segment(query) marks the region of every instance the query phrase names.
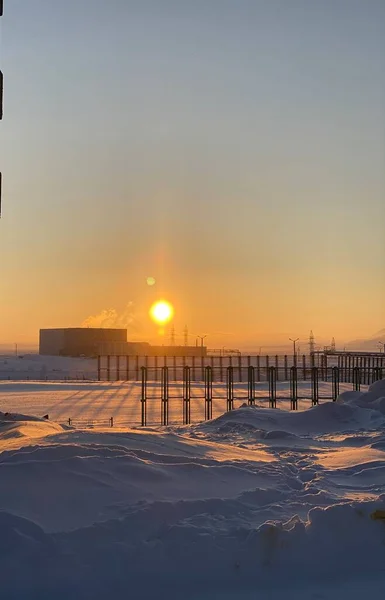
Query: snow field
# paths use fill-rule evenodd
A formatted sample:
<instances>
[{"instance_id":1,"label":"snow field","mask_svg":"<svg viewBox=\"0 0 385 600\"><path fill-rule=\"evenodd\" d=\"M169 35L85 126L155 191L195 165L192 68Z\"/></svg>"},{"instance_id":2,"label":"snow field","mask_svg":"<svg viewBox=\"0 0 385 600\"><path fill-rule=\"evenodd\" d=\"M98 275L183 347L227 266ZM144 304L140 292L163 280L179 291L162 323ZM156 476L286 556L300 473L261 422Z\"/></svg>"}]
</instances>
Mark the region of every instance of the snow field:
<instances>
[{"instance_id":1,"label":"snow field","mask_svg":"<svg viewBox=\"0 0 385 600\"><path fill-rule=\"evenodd\" d=\"M202 600L300 599L353 600L365 594L373 600L384 598L385 579L385 382L377 382L366 392L343 392L336 403L328 402L305 411L292 412L258 407L242 407L208 422L162 428L72 429L53 422L16 414L0 415L0 574L3 599L25 599L104 598L145 600L156 597Z\"/></svg>"},{"instance_id":2,"label":"snow field","mask_svg":"<svg viewBox=\"0 0 385 600\"><path fill-rule=\"evenodd\" d=\"M93 420L95 425L108 425L109 418L113 417L115 426L135 426L141 424L141 383L132 382L4 382L0 383L0 411L11 412L40 416L48 414L50 419L62 423L68 423L68 419L72 418L73 424L87 426ZM161 425L161 385L148 383L147 425ZM183 423L183 384L170 383L169 416L169 424ZM192 383L191 396L191 422L197 422L204 420L204 385ZM213 418L219 416L226 411L227 390L225 384L213 385ZM287 383L279 383L277 387L277 395L285 400L277 400L277 407L286 410L290 410L290 392ZM298 409L303 410L311 407L311 390L309 384L302 382L298 384L298 394L308 398L298 401ZM234 385L236 398L233 406L237 408L247 401L247 384ZM256 384L256 402L269 406L267 383ZM326 402L322 397L332 396L331 383L320 383L320 402ZM341 391L353 389L351 384L341 384Z\"/></svg>"}]
</instances>

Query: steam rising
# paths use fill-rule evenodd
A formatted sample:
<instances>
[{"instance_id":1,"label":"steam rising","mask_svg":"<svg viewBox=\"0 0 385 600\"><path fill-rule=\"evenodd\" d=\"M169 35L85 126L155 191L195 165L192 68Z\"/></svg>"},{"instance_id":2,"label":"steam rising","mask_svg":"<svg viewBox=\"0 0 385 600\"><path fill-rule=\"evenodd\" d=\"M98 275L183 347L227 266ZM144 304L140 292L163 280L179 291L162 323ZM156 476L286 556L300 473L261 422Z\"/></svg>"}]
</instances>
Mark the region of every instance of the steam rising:
<instances>
[{"instance_id":1,"label":"steam rising","mask_svg":"<svg viewBox=\"0 0 385 600\"><path fill-rule=\"evenodd\" d=\"M133 302L129 302L120 314L116 309L111 308L102 310L99 314L90 316L82 322L82 327L105 328L135 328L135 323L134 306Z\"/></svg>"}]
</instances>

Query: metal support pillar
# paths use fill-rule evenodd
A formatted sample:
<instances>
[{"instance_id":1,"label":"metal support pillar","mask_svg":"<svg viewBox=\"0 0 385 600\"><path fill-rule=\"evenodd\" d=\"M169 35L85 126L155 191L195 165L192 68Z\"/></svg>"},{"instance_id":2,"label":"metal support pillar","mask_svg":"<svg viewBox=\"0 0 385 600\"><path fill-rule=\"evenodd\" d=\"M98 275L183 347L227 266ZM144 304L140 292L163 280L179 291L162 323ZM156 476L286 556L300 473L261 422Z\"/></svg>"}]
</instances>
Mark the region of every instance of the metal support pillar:
<instances>
[{"instance_id":1,"label":"metal support pillar","mask_svg":"<svg viewBox=\"0 0 385 600\"><path fill-rule=\"evenodd\" d=\"M293 365L290 369L290 382L291 404L291 409L293 410L297 410L298 408L298 378L297 367Z\"/></svg>"},{"instance_id":2,"label":"metal support pillar","mask_svg":"<svg viewBox=\"0 0 385 600\"><path fill-rule=\"evenodd\" d=\"M205 368L205 420L209 420L212 419L212 407L213 385L213 374L211 365Z\"/></svg>"},{"instance_id":3,"label":"metal support pillar","mask_svg":"<svg viewBox=\"0 0 385 600\"><path fill-rule=\"evenodd\" d=\"M233 368L234 367L230 366L227 369L227 411L229 411L233 410L234 406L234 381Z\"/></svg>"},{"instance_id":4,"label":"metal support pillar","mask_svg":"<svg viewBox=\"0 0 385 600\"><path fill-rule=\"evenodd\" d=\"M191 374L189 365L183 368L183 423L188 425L191 421L191 409L190 405L191 391Z\"/></svg>"},{"instance_id":5,"label":"metal support pillar","mask_svg":"<svg viewBox=\"0 0 385 600\"><path fill-rule=\"evenodd\" d=\"M289 380L288 369L288 357L286 354L284 357L284 380L287 381Z\"/></svg>"},{"instance_id":6,"label":"metal support pillar","mask_svg":"<svg viewBox=\"0 0 385 600\"><path fill-rule=\"evenodd\" d=\"M269 399L270 407L272 408L276 408L276 392L277 374L276 367L272 366L268 369L269 392Z\"/></svg>"},{"instance_id":7,"label":"metal support pillar","mask_svg":"<svg viewBox=\"0 0 385 600\"><path fill-rule=\"evenodd\" d=\"M248 404L250 405L254 405L255 403L255 369L253 366L249 366L248 369Z\"/></svg>"},{"instance_id":8,"label":"metal support pillar","mask_svg":"<svg viewBox=\"0 0 385 600\"><path fill-rule=\"evenodd\" d=\"M333 367L332 370L332 378L333 398L334 403L337 399L339 395L340 383L340 369L337 367Z\"/></svg>"},{"instance_id":9,"label":"metal support pillar","mask_svg":"<svg viewBox=\"0 0 385 600\"><path fill-rule=\"evenodd\" d=\"M361 371L359 367L355 366L353 369L353 389L356 391L360 391L361 385Z\"/></svg>"},{"instance_id":10,"label":"metal support pillar","mask_svg":"<svg viewBox=\"0 0 385 600\"><path fill-rule=\"evenodd\" d=\"M373 383L381 379L381 369L378 367L373 367L372 372L372 383Z\"/></svg>"},{"instance_id":11,"label":"metal support pillar","mask_svg":"<svg viewBox=\"0 0 385 600\"><path fill-rule=\"evenodd\" d=\"M318 367L313 366L311 370L312 384L312 405L314 406L319 404L319 371Z\"/></svg>"},{"instance_id":12,"label":"metal support pillar","mask_svg":"<svg viewBox=\"0 0 385 600\"><path fill-rule=\"evenodd\" d=\"M141 373L141 426L147 426L147 368L142 366Z\"/></svg>"},{"instance_id":13,"label":"metal support pillar","mask_svg":"<svg viewBox=\"0 0 385 600\"><path fill-rule=\"evenodd\" d=\"M169 399L169 380L168 367L164 366L161 370L161 425L168 425L169 419L169 407L168 403Z\"/></svg>"},{"instance_id":14,"label":"metal support pillar","mask_svg":"<svg viewBox=\"0 0 385 600\"><path fill-rule=\"evenodd\" d=\"M258 354L257 359L257 381L259 382L261 381L260 364L260 357Z\"/></svg>"}]
</instances>

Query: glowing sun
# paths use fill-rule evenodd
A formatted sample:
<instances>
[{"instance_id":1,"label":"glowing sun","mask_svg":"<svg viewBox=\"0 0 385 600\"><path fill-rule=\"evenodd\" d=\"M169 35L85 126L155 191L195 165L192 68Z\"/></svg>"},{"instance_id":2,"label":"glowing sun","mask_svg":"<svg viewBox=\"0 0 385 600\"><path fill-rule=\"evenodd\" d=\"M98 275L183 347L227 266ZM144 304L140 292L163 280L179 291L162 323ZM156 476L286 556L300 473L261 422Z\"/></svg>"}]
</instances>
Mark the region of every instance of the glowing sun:
<instances>
[{"instance_id":1,"label":"glowing sun","mask_svg":"<svg viewBox=\"0 0 385 600\"><path fill-rule=\"evenodd\" d=\"M156 302L151 306L150 313L151 318L158 324L164 324L168 322L172 319L174 312L172 305L169 302L162 300Z\"/></svg>"}]
</instances>

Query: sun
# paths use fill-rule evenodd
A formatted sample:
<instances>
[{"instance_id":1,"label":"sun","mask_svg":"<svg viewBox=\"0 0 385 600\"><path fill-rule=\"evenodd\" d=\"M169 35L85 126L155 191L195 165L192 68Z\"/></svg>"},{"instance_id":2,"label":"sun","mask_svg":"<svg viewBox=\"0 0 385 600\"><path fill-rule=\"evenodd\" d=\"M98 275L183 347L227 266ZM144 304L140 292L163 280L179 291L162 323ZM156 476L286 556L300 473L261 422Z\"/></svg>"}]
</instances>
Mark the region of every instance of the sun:
<instances>
[{"instance_id":1,"label":"sun","mask_svg":"<svg viewBox=\"0 0 385 600\"><path fill-rule=\"evenodd\" d=\"M150 316L156 323L160 324L164 324L168 322L172 319L174 312L173 306L168 302L164 300L161 300L156 302L151 306L150 311Z\"/></svg>"}]
</instances>

